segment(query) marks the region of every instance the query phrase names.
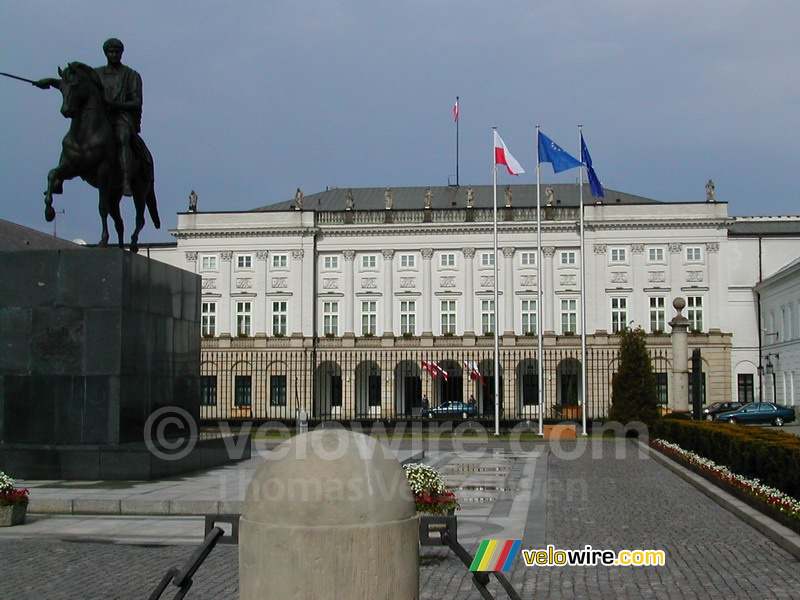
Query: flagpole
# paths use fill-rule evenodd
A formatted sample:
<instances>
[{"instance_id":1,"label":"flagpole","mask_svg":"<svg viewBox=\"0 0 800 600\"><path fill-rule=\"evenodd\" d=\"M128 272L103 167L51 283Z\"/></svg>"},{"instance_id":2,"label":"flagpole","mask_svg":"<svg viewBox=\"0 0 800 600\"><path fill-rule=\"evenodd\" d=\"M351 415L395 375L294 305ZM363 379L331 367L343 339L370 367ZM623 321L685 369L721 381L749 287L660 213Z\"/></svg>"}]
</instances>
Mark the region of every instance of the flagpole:
<instances>
[{"instance_id":1,"label":"flagpole","mask_svg":"<svg viewBox=\"0 0 800 600\"><path fill-rule=\"evenodd\" d=\"M537 208L536 212L537 234L537 250L536 254L538 279L537 292L537 311L536 315L537 327L537 369L539 404L538 424L539 428L538 435L543 436L544 389L543 372L543 343L542 339L543 319L543 270L541 248L541 224L540 179L539 133L540 125L536 125L536 140L537 154L536 177L536 188Z\"/></svg>"},{"instance_id":2,"label":"flagpole","mask_svg":"<svg viewBox=\"0 0 800 600\"><path fill-rule=\"evenodd\" d=\"M500 401L499 384L500 371L499 370L499 314L498 291L498 230L497 207L497 174L496 159L494 155L494 136L496 132L496 127L493 127L493 214L493 249L494 257L493 266L494 280L493 284L494 304L494 321L493 325L494 333L494 392L495 436L499 436Z\"/></svg>"},{"instance_id":3,"label":"flagpole","mask_svg":"<svg viewBox=\"0 0 800 600\"><path fill-rule=\"evenodd\" d=\"M459 128L460 116L459 95L456 98L456 109L455 113L456 131L456 187L460 186L459 185Z\"/></svg>"},{"instance_id":4,"label":"flagpole","mask_svg":"<svg viewBox=\"0 0 800 600\"><path fill-rule=\"evenodd\" d=\"M583 181L584 164L579 170L579 196L580 200L579 229L580 276L581 278L580 293L581 315L581 350L582 406L582 435L587 437L587 360L586 331L587 327L586 318L586 282L584 218ZM579 155L583 162L582 143L582 124L579 124Z\"/></svg>"}]
</instances>

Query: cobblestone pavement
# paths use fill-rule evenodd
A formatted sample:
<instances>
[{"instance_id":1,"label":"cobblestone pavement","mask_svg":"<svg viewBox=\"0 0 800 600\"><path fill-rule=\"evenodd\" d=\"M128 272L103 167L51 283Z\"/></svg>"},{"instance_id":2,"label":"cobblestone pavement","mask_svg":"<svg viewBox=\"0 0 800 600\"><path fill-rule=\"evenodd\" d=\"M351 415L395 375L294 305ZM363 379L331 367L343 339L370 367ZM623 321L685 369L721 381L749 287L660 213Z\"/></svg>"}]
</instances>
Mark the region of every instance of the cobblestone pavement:
<instances>
[{"instance_id":1,"label":"cobblestone pavement","mask_svg":"<svg viewBox=\"0 0 800 600\"><path fill-rule=\"evenodd\" d=\"M491 494L492 500L465 510L461 518L466 522L519 515L520 502L513 499L528 493L529 500L523 547L533 548L549 543L563 549L579 549L590 543L594 549L663 549L666 553L666 567L526 567L518 557L509 576L522 598L796 598L800 589L800 562L652 459L639 458L638 448L621 441L595 441L549 450L536 463L536 477L547 476L540 484L531 486L530 462L513 452L491 453L481 464L498 469L500 483L495 490L461 490L460 494L479 492ZM39 538L0 539L0 598L146 598L168 567L182 565L191 554L192 546L129 545ZM421 549L420 598L481 598L463 565L447 549ZM197 573L188 598L236 598L238 586L238 547L218 545ZM429 457L447 472L450 484L474 462L444 450ZM479 541L465 534L466 549L474 553ZM504 531L517 537L523 528L510 525ZM498 585L489 587L497 598L506 597ZM461 487L472 485L462 478ZM477 474L489 480L487 471Z\"/></svg>"}]
</instances>

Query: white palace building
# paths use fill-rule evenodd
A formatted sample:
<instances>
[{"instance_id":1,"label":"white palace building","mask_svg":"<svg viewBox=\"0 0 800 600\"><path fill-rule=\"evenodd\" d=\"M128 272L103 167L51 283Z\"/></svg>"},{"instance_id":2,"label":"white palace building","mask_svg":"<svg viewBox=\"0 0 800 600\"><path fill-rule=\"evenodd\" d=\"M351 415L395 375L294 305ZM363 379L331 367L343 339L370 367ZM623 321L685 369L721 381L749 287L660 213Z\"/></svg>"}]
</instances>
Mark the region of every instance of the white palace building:
<instances>
[{"instance_id":1,"label":"white palace building","mask_svg":"<svg viewBox=\"0 0 800 600\"><path fill-rule=\"evenodd\" d=\"M681 296L687 304L682 315L690 319L689 350L701 349L705 401L767 399L790 405L800 404L800 217L729 217L727 204L710 197L698 202L661 202L608 189L602 203L585 193L583 245L579 225L579 188L572 183L541 186L541 248L537 249L537 186L515 185L498 190L498 252L494 252L493 186L332 189L244 212L191 211L179 214L174 244L148 246L148 256L202 275L202 408L204 418L293 419L300 408L314 419L392 419L418 416L425 395L431 406L474 398L479 415L494 415L494 326L498 321L501 418L510 420L543 418L602 418L607 413L621 327L641 327L646 331L663 404L672 395L670 321L676 314L672 301ZM539 357L537 326L541 319L542 353ZM537 372L540 358L543 372L541 394ZM495 307L495 260L499 279Z\"/></svg>"}]
</instances>

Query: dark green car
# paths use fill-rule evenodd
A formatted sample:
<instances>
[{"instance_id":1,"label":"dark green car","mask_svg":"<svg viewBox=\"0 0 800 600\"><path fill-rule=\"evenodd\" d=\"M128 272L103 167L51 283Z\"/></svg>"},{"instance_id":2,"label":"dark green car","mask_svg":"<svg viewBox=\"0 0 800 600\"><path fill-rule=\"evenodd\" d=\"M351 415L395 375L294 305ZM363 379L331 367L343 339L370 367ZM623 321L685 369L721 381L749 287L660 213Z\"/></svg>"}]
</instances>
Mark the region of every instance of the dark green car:
<instances>
[{"instance_id":1,"label":"dark green car","mask_svg":"<svg viewBox=\"0 0 800 600\"><path fill-rule=\"evenodd\" d=\"M774 403L762 402L746 403L735 411L723 412L716 415L715 420L732 423L749 424L771 424L775 426L781 426L785 423L789 423L795 421L795 414L794 409L781 406Z\"/></svg>"}]
</instances>

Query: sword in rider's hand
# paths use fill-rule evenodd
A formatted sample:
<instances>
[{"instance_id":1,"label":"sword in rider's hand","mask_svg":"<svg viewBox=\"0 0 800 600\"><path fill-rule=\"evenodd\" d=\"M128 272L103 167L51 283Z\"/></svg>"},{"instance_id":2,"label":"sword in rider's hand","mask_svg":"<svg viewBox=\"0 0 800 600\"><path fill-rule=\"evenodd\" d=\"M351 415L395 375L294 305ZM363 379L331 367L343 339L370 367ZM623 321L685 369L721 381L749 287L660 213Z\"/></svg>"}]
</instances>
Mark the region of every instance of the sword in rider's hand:
<instances>
[{"instance_id":1,"label":"sword in rider's hand","mask_svg":"<svg viewBox=\"0 0 800 600\"><path fill-rule=\"evenodd\" d=\"M1 75L18 80L30 83L35 86L37 82L26 78L21 77L11 74L3 72L0 72L0 76Z\"/></svg>"}]
</instances>

